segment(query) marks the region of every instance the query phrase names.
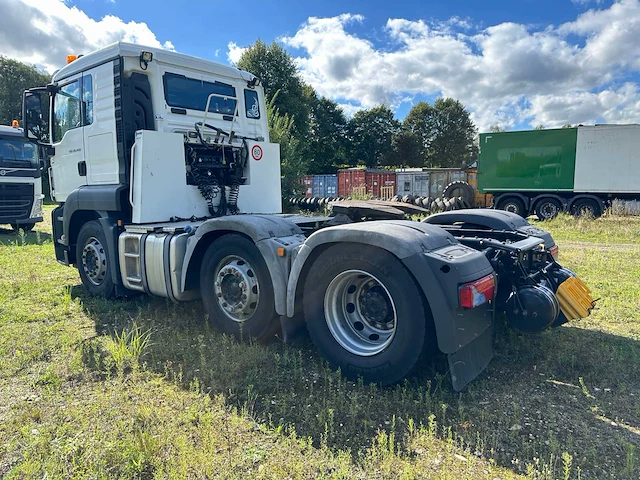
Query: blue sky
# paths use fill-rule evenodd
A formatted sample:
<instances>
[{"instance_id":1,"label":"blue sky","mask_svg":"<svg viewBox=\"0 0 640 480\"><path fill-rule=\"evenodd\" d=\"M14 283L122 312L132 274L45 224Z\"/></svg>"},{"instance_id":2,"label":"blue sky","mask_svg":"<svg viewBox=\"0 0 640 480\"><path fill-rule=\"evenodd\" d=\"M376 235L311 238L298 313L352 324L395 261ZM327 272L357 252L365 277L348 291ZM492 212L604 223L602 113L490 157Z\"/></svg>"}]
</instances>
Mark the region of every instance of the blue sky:
<instances>
[{"instance_id":1,"label":"blue sky","mask_svg":"<svg viewBox=\"0 0 640 480\"><path fill-rule=\"evenodd\" d=\"M449 95L464 102L481 131L496 123L505 128L526 128L540 124L551 127L569 123L621 123L640 122L640 52L635 46L640 35L640 0L499 0L443 2L425 1L325 1L317 2L283 1L231 2L194 0L182 3L143 0L0 0L0 53L33 63L51 71L61 66L67 53L83 53L120 39L174 50L223 62L234 61L257 37L267 42L278 41L294 56L303 78L322 94L340 103L348 114L383 103L390 105L400 119L417 102Z\"/></svg>"}]
</instances>

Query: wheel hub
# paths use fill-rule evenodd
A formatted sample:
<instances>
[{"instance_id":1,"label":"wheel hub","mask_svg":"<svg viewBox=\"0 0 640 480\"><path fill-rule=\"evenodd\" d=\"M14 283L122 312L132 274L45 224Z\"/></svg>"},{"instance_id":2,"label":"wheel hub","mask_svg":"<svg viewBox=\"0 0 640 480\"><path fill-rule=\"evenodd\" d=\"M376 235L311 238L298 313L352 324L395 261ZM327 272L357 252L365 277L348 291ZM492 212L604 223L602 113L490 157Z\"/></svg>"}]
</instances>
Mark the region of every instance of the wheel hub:
<instances>
[{"instance_id":1,"label":"wheel hub","mask_svg":"<svg viewBox=\"0 0 640 480\"><path fill-rule=\"evenodd\" d=\"M335 340L346 350L353 354L360 356L371 356L382 352L391 342L395 334L397 326L397 318L396 307L390 294L384 285L374 276L366 272L358 270L348 270L337 275L330 283L325 294L324 303L325 318L328 327Z\"/></svg>"},{"instance_id":2,"label":"wheel hub","mask_svg":"<svg viewBox=\"0 0 640 480\"><path fill-rule=\"evenodd\" d=\"M214 285L214 291L220 308L228 317L237 322L245 321L253 316L259 301L259 288L255 271L248 262L240 257L234 256L228 256L221 260L216 270Z\"/></svg>"},{"instance_id":3,"label":"wheel hub","mask_svg":"<svg viewBox=\"0 0 640 480\"><path fill-rule=\"evenodd\" d=\"M82 267L85 274L91 283L98 286L104 281L106 275L107 265L107 260L106 253L103 246L101 244L95 237L91 237L83 249L82 254Z\"/></svg>"},{"instance_id":4,"label":"wheel hub","mask_svg":"<svg viewBox=\"0 0 640 480\"><path fill-rule=\"evenodd\" d=\"M558 212L558 209L556 205L552 203L546 203L541 206L540 210L545 218L552 218L556 216Z\"/></svg>"}]
</instances>

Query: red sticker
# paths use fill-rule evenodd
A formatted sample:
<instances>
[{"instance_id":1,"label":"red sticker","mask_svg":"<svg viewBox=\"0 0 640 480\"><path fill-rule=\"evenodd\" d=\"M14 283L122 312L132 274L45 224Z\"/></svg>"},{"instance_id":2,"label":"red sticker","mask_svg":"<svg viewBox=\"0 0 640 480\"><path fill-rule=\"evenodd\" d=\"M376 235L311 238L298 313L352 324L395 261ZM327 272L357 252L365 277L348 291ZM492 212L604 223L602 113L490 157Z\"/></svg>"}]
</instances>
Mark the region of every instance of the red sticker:
<instances>
[{"instance_id":1,"label":"red sticker","mask_svg":"<svg viewBox=\"0 0 640 480\"><path fill-rule=\"evenodd\" d=\"M258 145L254 145L251 151L251 153L253 158L257 161L261 160L262 156L263 156L263 152L262 148Z\"/></svg>"}]
</instances>

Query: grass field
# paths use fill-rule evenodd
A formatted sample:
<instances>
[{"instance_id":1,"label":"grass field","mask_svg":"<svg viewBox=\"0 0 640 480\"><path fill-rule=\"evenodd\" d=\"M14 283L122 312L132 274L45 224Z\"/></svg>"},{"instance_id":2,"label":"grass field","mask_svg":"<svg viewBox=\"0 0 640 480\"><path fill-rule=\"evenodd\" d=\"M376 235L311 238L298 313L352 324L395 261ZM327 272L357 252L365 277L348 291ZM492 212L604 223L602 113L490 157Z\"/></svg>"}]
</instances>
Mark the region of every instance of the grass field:
<instances>
[{"instance_id":1,"label":"grass field","mask_svg":"<svg viewBox=\"0 0 640 480\"><path fill-rule=\"evenodd\" d=\"M487 370L460 395L452 391L444 360L440 359L400 385L384 388L346 381L328 368L305 336L286 346L276 339L270 345L240 344L209 329L199 302L179 305L145 296L108 302L86 296L75 270L55 263L49 224L42 224L31 234L17 235L0 228L0 478L470 478L506 479L520 476L546 479L639 478L640 466L640 218L605 217L592 222L563 217L545 224L560 244L560 262L579 273L600 298L599 309L589 318L540 335L524 336L505 331L496 335L496 356Z\"/></svg>"}]
</instances>

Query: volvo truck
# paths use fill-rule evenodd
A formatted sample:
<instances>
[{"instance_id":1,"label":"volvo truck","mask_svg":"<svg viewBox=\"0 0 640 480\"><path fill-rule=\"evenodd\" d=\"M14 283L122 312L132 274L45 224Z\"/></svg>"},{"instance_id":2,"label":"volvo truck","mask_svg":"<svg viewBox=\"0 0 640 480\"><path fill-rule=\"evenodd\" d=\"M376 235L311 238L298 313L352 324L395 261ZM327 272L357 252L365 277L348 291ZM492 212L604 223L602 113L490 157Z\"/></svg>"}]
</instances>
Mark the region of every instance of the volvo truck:
<instances>
[{"instance_id":1,"label":"volvo truck","mask_svg":"<svg viewBox=\"0 0 640 480\"><path fill-rule=\"evenodd\" d=\"M511 213L476 209L435 215L422 222L405 219L400 204L362 210L357 205L341 204L341 213L323 217L282 214L279 145L270 142L264 91L258 78L245 71L182 54L118 42L75 59L55 73L49 85L25 91L23 104L27 138L49 149L52 198L60 205L52 211L54 251L59 263L75 266L88 293L109 298L140 292L180 302L202 300L210 322L220 331L241 338L267 339L280 332L285 337L303 322L319 351L348 377L386 384L396 382L411 372L422 356L442 352L448 357L454 389L460 390L483 370L492 357L492 331L496 317L503 312L513 328L530 333L545 330L588 315L594 304L586 286L576 276L556 263L557 247L550 235ZM49 123L41 106L48 97Z\"/></svg>"}]
</instances>

